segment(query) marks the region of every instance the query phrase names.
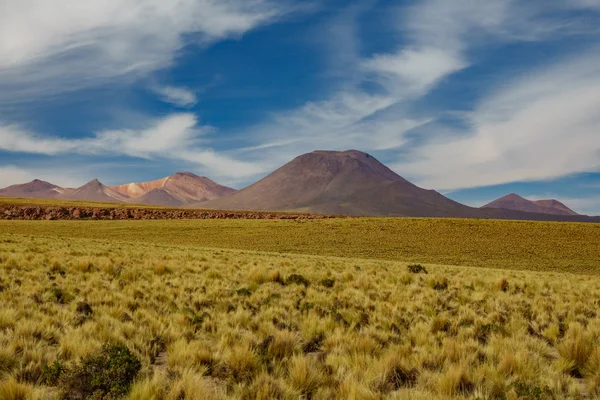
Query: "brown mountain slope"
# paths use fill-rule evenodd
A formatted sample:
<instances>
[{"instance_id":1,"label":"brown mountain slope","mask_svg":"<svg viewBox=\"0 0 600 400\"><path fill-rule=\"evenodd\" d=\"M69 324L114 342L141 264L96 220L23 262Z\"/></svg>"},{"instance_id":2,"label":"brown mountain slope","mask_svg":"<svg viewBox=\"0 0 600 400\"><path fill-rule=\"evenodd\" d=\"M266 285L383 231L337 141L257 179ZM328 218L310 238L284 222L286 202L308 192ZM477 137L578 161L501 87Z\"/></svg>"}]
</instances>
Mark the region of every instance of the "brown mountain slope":
<instances>
[{"instance_id":1,"label":"brown mountain slope","mask_svg":"<svg viewBox=\"0 0 600 400\"><path fill-rule=\"evenodd\" d=\"M558 215L571 215L576 216L578 214L571 210L563 204L555 200L543 200L535 202L526 199L516 194L512 193L483 206L482 208L491 208L513 210L531 213Z\"/></svg>"},{"instance_id":2,"label":"brown mountain slope","mask_svg":"<svg viewBox=\"0 0 600 400\"><path fill-rule=\"evenodd\" d=\"M298 211L334 214L385 216L475 217L481 214L479 210L468 207L453 201L432 190L421 189L398 175L370 155L354 150L343 152L317 151L300 156L258 182L229 196L195 205L204 208L240 210Z\"/></svg>"},{"instance_id":3,"label":"brown mountain slope","mask_svg":"<svg viewBox=\"0 0 600 400\"><path fill-rule=\"evenodd\" d=\"M36 179L28 183L15 185L13 185L0 190L0 196L6 197L29 198L56 198L66 191L65 189L53 184Z\"/></svg>"},{"instance_id":4,"label":"brown mountain slope","mask_svg":"<svg viewBox=\"0 0 600 400\"><path fill-rule=\"evenodd\" d=\"M179 207L186 203L181 199L177 198L169 191L165 189L161 188L157 188L149 191L142 195L131 200L132 203L147 205L161 206L166 207Z\"/></svg>"},{"instance_id":5,"label":"brown mountain slope","mask_svg":"<svg viewBox=\"0 0 600 400\"><path fill-rule=\"evenodd\" d=\"M548 208L562 211L563 212L567 215L581 215L568 207L563 203L557 200L553 199L548 199L550 200L540 200L534 201L535 204Z\"/></svg>"},{"instance_id":6,"label":"brown mountain slope","mask_svg":"<svg viewBox=\"0 0 600 400\"><path fill-rule=\"evenodd\" d=\"M58 197L62 199L69 200L95 201L104 202L125 202L130 200L129 196L126 195L112 189L104 185L96 179L94 179L85 185L72 191Z\"/></svg>"},{"instance_id":7,"label":"brown mountain slope","mask_svg":"<svg viewBox=\"0 0 600 400\"><path fill-rule=\"evenodd\" d=\"M215 199L226 195L235 192L235 190L218 184L211 180L205 177L201 177L188 172L180 172L159 180L145 182L133 183L117 186L111 186L110 188L132 198L132 202L143 204L162 205L179 205L194 202ZM162 191L155 191L160 188Z\"/></svg>"}]
</instances>

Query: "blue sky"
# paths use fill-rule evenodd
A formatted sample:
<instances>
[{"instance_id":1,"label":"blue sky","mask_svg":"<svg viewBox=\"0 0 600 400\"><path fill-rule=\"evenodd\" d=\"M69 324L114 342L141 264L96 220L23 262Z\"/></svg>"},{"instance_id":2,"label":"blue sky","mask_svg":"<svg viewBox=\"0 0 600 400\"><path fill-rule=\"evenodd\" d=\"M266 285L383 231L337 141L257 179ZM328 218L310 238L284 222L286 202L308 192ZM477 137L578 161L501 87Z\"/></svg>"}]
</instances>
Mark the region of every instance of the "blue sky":
<instances>
[{"instance_id":1,"label":"blue sky","mask_svg":"<svg viewBox=\"0 0 600 400\"><path fill-rule=\"evenodd\" d=\"M583 213L600 214L600 0L480 0L356 1L182 0L173 3L160 0L0 0L0 187L39 178L64 186L77 186L97 177L107 184L156 179L184 169L238 188L253 182L298 155L317 149L342 150L353 148L369 152L403 176L426 188L436 189L458 201L477 206L514 191L533 199L554 197Z\"/></svg>"}]
</instances>

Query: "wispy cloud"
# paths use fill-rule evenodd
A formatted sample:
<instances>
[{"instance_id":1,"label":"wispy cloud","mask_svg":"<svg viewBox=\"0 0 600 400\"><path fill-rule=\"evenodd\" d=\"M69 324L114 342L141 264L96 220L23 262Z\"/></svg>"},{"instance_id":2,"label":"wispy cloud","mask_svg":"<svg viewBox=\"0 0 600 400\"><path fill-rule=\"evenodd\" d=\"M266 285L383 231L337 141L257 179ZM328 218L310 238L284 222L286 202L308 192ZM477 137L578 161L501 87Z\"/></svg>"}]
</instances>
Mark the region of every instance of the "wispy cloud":
<instances>
[{"instance_id":1,"label":"wispy cloud","mask_svg":"<svg viewBox=\"0 0 600 400\"><path fill-rule=\"evenodd\" d=\"M415 45L411 44L398 52L377 54L365 57L359 57L357 31L354 27L357 18L356 13L364 8L352 8L341 18L334 19L329 30L335 33L336 41L347 42L337 54L341 59L340 63L332 62L333 66L345 65L348 82L335 89L324 99L307 102L299 108L273 114L268 120L249 131L253 145L239 151L245 154L252 150L263 152L271 148L268 158L274 164L301 152L317 149L340 149L357 148L367 151L384 151L400 148L405 142L405 134L413 129L430 122L431 118L415 117L399 111L403 106L425 95L447 76L460 70L466 66L461 56L437 47ZM375 88L366 88L364 84L374 84ZM349 36L342 40L341 33Z\"/></svg>"},{"instance_id":2,"label":"wispy cloud","mask_svg":"<svg viewBox=\"0 0 600 400\"><path fill-rule=\"evenodd\" d=\"M170 65L176 56L178 50L190 43L204 45L226 38L239 36L256 27L277 20L298 7L289 3L269 0L187 0L173 1L151 0L88 0L84 2L74 2L70 0L24 0L0 2L0 103L27 101L35 97L76 90L92 85L123 78L134 79Z\"/></svg>"},{"instance_id":3,"label":"wispy cloud","mask_svg":"<svg viewBox=\"0 0 600 400\"><path fill-rule=\"evenodd\" d=\"M571 59L560 62L543 70L517 78L505 83L486 97L468 118L472 131L466 135L449 137L428 142L413 153L414 161L395 164L395 168L407 171L417 178L422 185L443 189L455 189L490 185L521 181L545 180L579 172L600 170L600 137L597 132L600 125L600 95L600 57L595 49Z\"/></svg>"},{"instance_id":4,"label":"wispy cloud","mask_svg":"<svg viewBox=\"0 0 600 400\"><path fill-rule=\"evenodd\" d=\"M368 151L381 151L398 172L416 178L421 185L443 190L490 185L520 180L553 178L574 172L598 169L598 137L597 102L596 71L599 61L592 51L580 56L578 60L559 64L544 71L535 71L511 82L490 82L491 91L472 112L463 113L464 123L472 128L466 132L439 122L430 124L438 131L433 141L422 129L419 146L394 164L393 152L399 153L406 144L408 133L440 118L436 112L421 112L418 117L411 113L411 105L420 100L450 76L472 65L477 61L473 54L486 46L518 42L542 41L571 34L593 33L594 29L584 24L570 24L556 16L556 12L594 6L594 2L567 3L562 1L534 2L483 0L475 4L469 0L424 0L398 9L397 28L405 40L393 51L360 57L357 52L344 51L344 65L351 65L347 61L348 54L355 53L354 70L347 85L337 88L325 99L309 102L297 109L275 114L249 133L254 144L242 150L244 154L269 151L268 159L279 161L316 148L340 149L357 148ZM348 32L352 50L358 48L355 29L344 28L334 32ZM348 24L355 20L346 18L334 22ZM376 85L367 89L365 83ZM441 137L440 132L452 133Z\"/></svg>"},{"instance_id":5,"label":"wispy cloud","mask_svg":"<svg viewBox=\"0 0 600 400\"><path fill-rule=\"evenodd\" d=\"M195 93L187 88L171 86L154 86L153 91L159 95L163 101L173 104L180 107L190 107L196 104L198 101Z\"/></svg>"},{"instance_id":6,"label":"wispy cloud","mask_svg":"<svg viewBox=\"0 0 600 400\"><path fill-rule=\"evenodd\" d=\"M74 139L37 135L13 125L0 127L0 150L33 154L55 155L66 154L109 155L122 155L147 159L164 158L189 162L201 165L216 176L223 176L235 178L254 175L263 172L263 166L236 160L228 155L215 152L207 144L206 136L214 131L213 127L200 125L195 115L190 113L179 113L149 122L145 129L129 129L101 131L88 138Z\"/></svg>"}]
</instances>

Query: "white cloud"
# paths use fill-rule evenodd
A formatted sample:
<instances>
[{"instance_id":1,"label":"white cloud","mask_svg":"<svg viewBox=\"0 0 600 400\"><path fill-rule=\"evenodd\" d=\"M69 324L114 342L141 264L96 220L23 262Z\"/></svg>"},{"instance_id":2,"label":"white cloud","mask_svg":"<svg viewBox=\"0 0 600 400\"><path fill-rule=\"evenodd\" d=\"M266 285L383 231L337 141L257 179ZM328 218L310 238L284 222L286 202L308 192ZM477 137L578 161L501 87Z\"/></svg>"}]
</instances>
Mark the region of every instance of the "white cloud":
<instances>
[{"instance_id":1,"label":"white cloud","mask_svg":"<svg viewBox=\"0 0 600 400\"><path fill-rule=\"evenodd\" d=\"M168 86L157 86L152 89L162 98L163 101L182 107L190 107L194 105L198 102L196 95L194 92L188 89L180 87Z\"/></svg>"},{"instance_id":2,"label":"white cloud","mask_svg":"<svg viewBox=\"0 0 600 400\"><path fill-rule=\"evenodd\" d=\"M379 75L382 82L389 88L394 88L395 92L405 96L426 94L439 80L452 73L463 69L466 65L459 55L441 49L424 47L422 48L408 48L396 54L381 54L375 56L364 63L365 69Z\"/></svg>"},{"instance_id":3,"label":"white cloud","mask_svg":"<svg viewBox=\"0 0 600 400\"><path fill-rule=\"evenodd\" d=\"M58 138L36 135L16 125L4 125L0 124L0 149L13 152L23 152L35 154L55 155L67 151L71 151L76 145L72 142Z\"/></svg>"},{"instance_id":4,"label":"white cloud","mask_svg":"<svg viewBox=\"0 0 600 400\"><path fill-rule=\"evenodd\" d=\"M130 129L102 131L89 138L69 139L46 136L42 137L15 126L0 126L0 150L47 155L73 154L96 155L123 155L147 159L162 158L191 162L203 166L216 176L239 178L263 172L263 166L236 160L228 155L215 152L206 146L205 135L214 131L212 127L199 125L197 118L192 113L179 113L152 122L146 129Z\"/></svg>"},{"instance_id":5,"label":"white cloud","mask_svg":"<svg viewBox=\"0 0 600 400\"><path fill-rule=\"evenodd\" d=\"M544 180L579 172L600 170L600 113L600 58L598 51L591 51L572 60L560 62L542 71L538 71L502 84L498 91L492 93L480 103L469 118L473 130L469 134L438 139L422 146L413 154L414 161L394 165L399 170L406 171L417 178L422 185L443 189L455 189L499 184L520 181Z\"/></svg>"},{"instance_id":6,"label":"white cloud","mask_svg":"<svg viewBox=\"0 0 600 400\"><path fill-rule=\"evenodd\" d=\"M35 96L75 90L88 86L124 77L134 78L168 66L172 63L179 49L191 42L203 44L241 35L257 26L270 22L285 15L290 9L289 5L270 0L182 0L174 1L152 0L90 0L82 1L62 0L0 0L0 99L0 103L27 100Z\"/></svg>"},{"instance_id":7,"label":"white cloud","mask_svg":"<svg viewBox=\"0 0 600 400\"><path fill-rule=\"evenodd\" d=\"M81 140L81 151L94 153L99 152L115 152L136 157L148 158L158 155L171 154L183 149L197 146L201 136L212 131L211 127L198 126L198 122L194 114L188 113L170 115L154 122L154 124L143 130L117 130L105 131L97 133L94 138Z\"/></svg>"},{"instance_id":8,"label":"white cloud","mask_svg":"<svg viewBox=\"0 0 600 400\"><path fill-rule=\"evenodd\" d=\"M577 9L584 5L559 1L543 2L522 2L514 0L482 0L475 4L470 0L424 0L413 6L399 8L398 29L407 39L405 44L394 51L356 59L357 72L348 74L353 81L324 100L309 102L297 109L277 114L251 132L256 142L242 152L268 152L268 159L279 161L316 148L339 149L357 148L367 151L390 151L401 148L406 142L406 133L438 118L436 114L416 118L410 115L410 106L427 94L449 76L471 65L474 61L473 53L484 46L523 41L542 41L557 36L585 32L581 26L574 26L552 15L558 10ZM397 171L417 178L421 185L443 190L481 186L524 180L546 179L599 168L599 120L598 83L600 60L592 52L571 63L561 64L544 72L536 71L521 79L502 83L489 82L493 90L466 119L472 128L471 134L435 136L436 142L427 142L394 166ZM377 84L379 90L363 89L366 82ZM353 35L349 40L357 48Z\"/></svg>"},{"instance_id":9,"label":"white cloud","mask_svg":"<svg viewBox=\"0 0 600 400\"><path fill-rule=\"evenodd\" d=\"M470 1L449 2L440 0L427 0L414 7L404 8L405 13L399 16L397 25L408 27L409 40L406 46L392 52L376 54L363 58L357 57L358 40L355 36L356 30L347 25L355 23L355 17L336 20L330 29L337 34L344 31L348 36L340 56L343 60L340 64L347 66L353 65L356 70L346 74L352 81L323 100L308 102L297 109L275 114L266 122L250 131L255 143L241 151L246 154L252 149L263 152L271 148L268 159L279 161L309 150L320 149L343 149L356 148L366 151L380 151L397 149L406 143L405 134L411 130L432 121L433 117L412 117L402 110L431 91L445 78L470 65L465 53L464 37L475 28L493 30L506 19L504 10L497 9L496 2L488 0L474 7ZM365 89L364 83L376 83L377 90ZM356 58L352 63L347 60L352 55ZM448 13L457 18L447 18Z\"/></svg>"},{"instance_id":10,"label":"white cloud","mask_svg":"<svg viewBox=\"0 0 600 400\"><path fill-rule=\"evenodd\" d=\"M295 110L274 114L269 121L250 130L250 134L255 140L259 140L260 144L242 149L236 153L246 156L250 153L256 159L274 168L302 153L312 151L316 149L343 150L354 148L366 151L399 148L404 142L404 132L429 122L430 120L405 118L401 120L396 118L382 117L374 118L378 113L383 112L396 102L395 98L386 94L372 95L356 91L354 92L339 92L330 99L318 102L310 102Z\"/></svg>"}]
</instances>

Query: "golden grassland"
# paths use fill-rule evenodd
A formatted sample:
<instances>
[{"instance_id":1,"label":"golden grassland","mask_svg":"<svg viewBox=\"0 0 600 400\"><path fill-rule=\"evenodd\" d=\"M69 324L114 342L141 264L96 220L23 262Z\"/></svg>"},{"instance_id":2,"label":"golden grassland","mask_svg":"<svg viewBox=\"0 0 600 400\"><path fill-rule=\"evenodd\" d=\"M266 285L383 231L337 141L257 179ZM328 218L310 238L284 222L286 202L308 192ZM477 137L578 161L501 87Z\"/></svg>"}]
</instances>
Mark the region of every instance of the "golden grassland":
<instances>
[{"instance_id":1,"label":"golden grassland","mask_svg":"<svg viewBox=\"0 0 600 400\"><path fill-rule=\"evenodd\" d=\"M142 364L125 396L126 400L175 399L563 399L600 398L600 277L596 275L425 265L427 273L402 262L197 248L196 229L203 235L210 225L181 222L142 225L147 231L141 243L119 242L141 235L141 228L132 233L130 225L123 223L30 224L12 221L13 230L3 223L0 235L0 400L80 398L67 377L107 343L124 344ZM271 234L264 242L281 250L294 249L302 242ZM253 228L262 233L286 224L227 225L229 230ZM68 238L68 229L84 229L104 239ZM52 237L7 233L37 228L44 234L53 227L58 234ZM558 225L558 230L583 235L578 225ZM543 234L544 228L522 224L525 232ZM414 232L424 222L414 219L406 232ZM322 251L306 234L306 248ZM187 227L184 233L167 240L177 227ZM390 221L382 220L384 232L394 226ZM416 246L426 238L417 235L411 240ZM351 249L341 234L342 251ZM494 228L491 221L480 232ZM582 251L593 249L587 241ZM327 228L342 231L338 224Z\"/></svg>"},{"instance_id":2,"label":"golden grassland","mask_svg":"<svg viewBox=\"0 0 600 400\"><path fill-rule=\"evenodd\" d=\"M600 224L514 221L454 219L369 218L351 218L307 221L283 220L158 220L136 221L0 221L0 233L43 235L50 237L99 239L152 244L171 244L303 254L378 259L452 265L596 274L600 273Z\"/></svg>"}]
</instances>

